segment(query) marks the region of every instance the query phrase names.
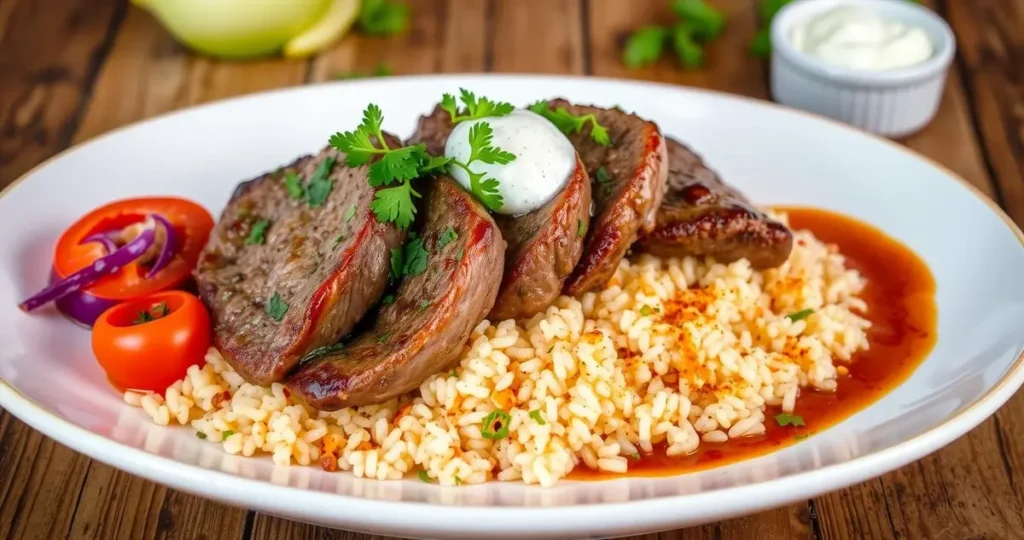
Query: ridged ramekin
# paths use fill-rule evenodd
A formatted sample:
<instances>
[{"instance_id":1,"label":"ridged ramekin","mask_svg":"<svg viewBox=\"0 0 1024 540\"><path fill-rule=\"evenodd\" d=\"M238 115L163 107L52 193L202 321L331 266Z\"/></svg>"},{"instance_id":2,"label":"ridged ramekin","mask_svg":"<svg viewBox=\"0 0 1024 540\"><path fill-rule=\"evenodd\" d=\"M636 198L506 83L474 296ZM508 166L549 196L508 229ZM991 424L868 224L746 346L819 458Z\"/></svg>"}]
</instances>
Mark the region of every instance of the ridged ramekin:
<instances>
[{"instance_id":1,"label":"ridged ramekin","mask_svg":"<svg viewBox=\"0 0 1024 540\"><path fill-rule=\"evenodd\" d=\"M785 6L773 20L771 31L773 49L771 67L771 88L774 100L779 103L836 119L884 136L901 137L918 131L932 120L940 104L948 72L956 50L955 36L947 23L937 13L908 0L798 0ZM789 40L794 27L838 6L852 6L866 7L891 20L897 20L923 29L934 44L934 54L925 62L906 68L882 71L867 71L832 66L795 48Z\"/></svg>"}]
</instances>

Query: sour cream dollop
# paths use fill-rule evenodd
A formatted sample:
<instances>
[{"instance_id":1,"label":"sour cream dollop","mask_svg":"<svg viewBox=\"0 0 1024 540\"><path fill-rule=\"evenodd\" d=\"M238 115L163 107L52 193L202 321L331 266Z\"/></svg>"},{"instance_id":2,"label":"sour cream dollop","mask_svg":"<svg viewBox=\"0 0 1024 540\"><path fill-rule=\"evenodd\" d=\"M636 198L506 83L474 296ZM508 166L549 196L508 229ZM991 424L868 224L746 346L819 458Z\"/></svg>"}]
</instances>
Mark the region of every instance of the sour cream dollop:
<instances>
[{"instance_id":1,"label":"sour cream dollop","mask_svg":"<svg viewBox=\"0 0 1024 540\"><path fill-rule=\"evenodd\" d=\"M515 159L506 165L488 164L477 161L470 164L471 171L485 173L487 178L495 179L500 183L498 190L504 201L497 213L512 215L524 214L542 207L564 188L576 165L575 149L565 135L544 117L530 111L517 109L508 115L501 117L491 117L458 123L446 141L445 156L467 163L470 157L469 131L472 126L480 122L487 122L493 130L492 145L515 155ZM459 167L451 167L452 175L468 192L471 188L468 174Z\"/></svg>"},{"instance_id":2,"label":"sour cream dollop","mask_svg":"<svg viewBox=\"0 0 1024 540\"><path fill-rule=\"evenodd\" d=\"M791 34L791 43L797 49L834 66L869 71L891 70L908 67L922 63L934 54L934 46L926 32L899 21L887 20L873 11L862 7L842 6L834 8L795 27Z\"/></svg>"}]
</instances>

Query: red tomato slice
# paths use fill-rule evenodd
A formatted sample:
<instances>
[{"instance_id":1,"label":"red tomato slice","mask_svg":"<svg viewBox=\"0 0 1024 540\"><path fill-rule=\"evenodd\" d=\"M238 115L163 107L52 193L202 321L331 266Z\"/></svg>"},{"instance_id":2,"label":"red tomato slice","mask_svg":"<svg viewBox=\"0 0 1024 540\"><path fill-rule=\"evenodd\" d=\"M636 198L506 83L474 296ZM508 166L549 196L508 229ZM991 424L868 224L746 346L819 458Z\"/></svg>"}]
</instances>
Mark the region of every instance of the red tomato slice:
<instances>
[{"instance_id":1,"label":"red tomato slice","mask_svg":"<svg viewBox=\"0 0 1024 540\"><path fill-rule=\"evenodd\" d=\"M185 199L164 197L122 200L97 208L70 226L58 240L54 256L54 269L60 277L65 277L89 265L106 254L105 249L97 242L81 243L87 237L96 234L119 230L144 221L148 214L159 214L170 222L176 233L178 244L175 256L169 264L150 278L145 277L149 269L138 263L131 263L115 273L100 279L84 290L100 298L116 300L128 300L179 286L190 276L214 226L213 216L201 206Z\"/></svg>"}]
</instances>

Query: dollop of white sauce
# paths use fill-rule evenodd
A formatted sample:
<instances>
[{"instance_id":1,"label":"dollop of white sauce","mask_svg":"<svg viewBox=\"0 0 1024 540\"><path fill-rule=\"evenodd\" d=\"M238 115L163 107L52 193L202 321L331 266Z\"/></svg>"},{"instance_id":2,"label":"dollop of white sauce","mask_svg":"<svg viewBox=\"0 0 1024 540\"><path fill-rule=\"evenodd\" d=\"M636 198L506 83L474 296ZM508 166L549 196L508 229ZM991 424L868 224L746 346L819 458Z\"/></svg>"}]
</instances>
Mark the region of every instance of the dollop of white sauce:
<instances>
[{"instance_id":1,"label":"dollop of white sauce","mask_svg":"<svg viewBox=\"0 0 1024 540\"><path fill-rule=\"evenodd\" d=\"M515 159L505 165L489 164L475 161L469 165L471 170L497 180L500 184L497 189L503 199L503 204L497 213L512 215L524 214L542 207L564 188L576 165L575 149L563 133L544 117L530 111L517 109L508 115L501 117L490 117L457 123L447 140L444 155L466 164L470 158L469 132L471 127L480 122L487 122L493 130L492 146L516 155ZM467 190L471 192L469 175L461 167L451 167L452 176Z\"/></svg>"},{"instance_id":2,"label":"dollop of white sauce","mask_svg":"<svg viewBox=\"0 0 1024 540\"><path fill-rule=\"evenodd\" d=\"M899 21L887 20L875 12L863 7L841 6L796 26L791 34L791 43L797 49L834 66L869 71L891 70L908 67L922 63L934 54L934 46L926 32Z\"/></svg>"}]
</instances>

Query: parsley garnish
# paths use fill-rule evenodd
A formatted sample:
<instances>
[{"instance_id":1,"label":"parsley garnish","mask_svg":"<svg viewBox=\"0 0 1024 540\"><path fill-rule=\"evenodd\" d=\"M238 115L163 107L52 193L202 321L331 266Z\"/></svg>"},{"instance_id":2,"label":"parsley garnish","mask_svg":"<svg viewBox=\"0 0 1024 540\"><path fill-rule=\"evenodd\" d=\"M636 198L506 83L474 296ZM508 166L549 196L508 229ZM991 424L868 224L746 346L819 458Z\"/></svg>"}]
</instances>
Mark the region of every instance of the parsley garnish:
<instances>
[{"instance_id":1,"label":"parsley garnish","mask_svg":"<svg viewBox=\"0 0 1024 540\"><path fill-rule=\"evenodd\" d=\"M584 237L586 232L586 228L582 220L578 218L578 222L577 233L580 238Z\"/></svg>"},{"instance_id":2,"label":"parsley garnish","mask_svg":"<svg viewBox=\"0 0 1024 540\"><path fill-rule=\"evenodd\" d=\"M222 441L226 440L231 436L235 434L235 432L231 430L227 430L222 433Z\"/></svg>"},{"instance_id":3,"label":"parsley garnish","mask_svg":"<svg viewBox=\"0 0 1024 540\"><path fill-rule=\"evenodd\" d=\"M161 303L147 310L139 311L132 323L134 325L144 324L161 318L167 315L170 311L165 301Z\"/></svg>"},{"instance_id":4,"label":"parsley garnish","mask_svg":"<svg viewBox=\"0 0 1024 540\"><path fill-rule=\"evenodd\" d=\"M351 221L355 215L356 211L356 205L354 204L344 213L343 218L346 223Z\"/></svg>"},{"instance_id":5,"label":"parsley garnish","mask_svg":"<svg viewBox=\"0 0 1024 540\"><path fill-rule=\"evenodd\" d=\"M600 186L605 197L611 195L612 187L612 178L605 168L603 166L596 170L595 177L597 182Z\"/></svg>"},{"instance_id":6,"label":"parsley garnish","mask_svg":"<svg viewBox=\"0 0 1024 540\"><path fill-rule=\"evenodd\" d=\"M647 316L651 315L653 311L651 307L647 305L643 305L640 309L639 311L642 316Z\"/></svg>"},{"instance_id":7,"label":"parsley garnish","mask_svg":"<svg viewBox=\"0 0 1024 540\"><path fill-rule=\"evenodd\" d=\"M445 229L439 237L437 243L437 249L441 249L453 241L458 240L458 235L454 229L450 226L446 229Z\"/></svg>"},{"instance_id":8,"label":"parsley garnish","mask_svg":"<svg viewBox=\"0 0 1024 540\"><path fill-rule=\"evenodd\" d=\"M381 303L384 305L389 305L393 304L395 300L395 296L392 294L388 294L382 298Z\"/></svg>"},{"instance_id":9,"label":"parsley garnish","mask_svg":"<svg viewBox=\"0 0 1024 540\"><path fill-rule=\"evenodd\" d=\"M805 309L785 316L794 322L804 319L814 313L814 309Z\"/></svg>"},{"instance_id":10,"label":"parsley garnish","mask_svg":"<svg viewBox=\"0 0 1024 540\"><path fill-rule=\"evenodd\" d=\"M265 312L273 319L279 322L282 320L289 309L289 305L282 300L281 296L276 292L265 305Z\"/></svg>"},{"instance_id":11,"label":"parsley garnish","mask_svg":"<svg viewBox=\"0 0 1024 540\"><path fill-rule=\"evenodd\" d=\"M790 426L804 426L805 424L803 418L799 416L795 415L791 415L786 413L775 415L775 419L779 426L783 427Z\"/></svg>"},{"instance_id":12,"label":"parsley garnish","mask_svg":"<svg viewBox=\"0 0 1024 540\"><path fill-rule=\"evenodd\" d=\"M387 342L390 338L393 335L390 333L384 333L377 337L376 341L378 344L382 344Z\"/></svg>"},{"instance_id":13,"label":"parsley garnish","mask_svg":"<svg viewBox=\"0 0 1024 540\"><path fill-rule=\"evenodd\" d=\"M371 209L381 223L394 222L400 229L406 229L415 219L416 209L412 198L422 196L412 188L411 181L423 175L438 172L450 162L447 158L429 156L423 144L393 149L387 145L381 127L383 116L379 106L370 103L364 111L362 123L354 131L334 133L328 144L345 154L345 164L351 168L368 164L373 158L379 156L378 160L371 164L368 171L369 184L374 187L392 186L376 191Z\"/></svg>"},{"instance_id":14,"label":"parsley garnish","mask_svg":"<svg viewBox=\"0 0 1024 540\"><path fill-rule=\"evenodd\" d=\"M460 376L460 375L457 369L453 369L449 374L450 377L454 377L456 378Z\"/></svg>"},{"instance_id":15,"label":"parsley garnish","mask_svg":"<svg viewBox=\"0 0 1024 540\"><path fill-rule=\"evenodd\" d=\"M421 313L427 310L431 304L430 303L430 302L426 300L422 300L417 310Z\"/></svg>"},{"instance_id":16,"label":"parsley garnish","mask_svg":"<svg viewBox=\"0 0 1024 540\"><path fill-rule=\"evenodd\" d=\"M259 219L253 223L248 236L244 241L245 245L259 245L265 243L265 230L270 226L270 221L265 219Z\"/></svg>"},{"instance_id":17,"label":"parsley garnish","mask_svg":"<svg viewBox=\"0 0 1024 540\"><path fill-rule=\"evenodd\" d=\"M418 472L418 476L420 480L426 483L430 483L432 481L431 480L428 474L425 470L422 470Z\"/></svg>"},{"instance_id":18,"label":"parsley garnish","mask_svg":"<svg viewBox=\"0 0 1024 540\"><path fill-rule=\"evenodd\" d=\"M623 54L623 62L630 68L640 67L655 62L661 57L667 32L665 28L657 26L646 26L633 33L627 40Z\"/></svg>"},{"instance_id":19,"label":"parsley garnish","mask_svg":"<svg viewBox=\"0 0 1024 540\"><path fill-rule=\"evenodd\" d=\"M468 136L470 145L470 156L466 162L453 159L449 160L450 166L461 168L468 175L470 182L470 190L483 205L493 211L500 209L503 203L503 198L498 191L499 183L496 179L486 177L485 173L477 173L469 167L475 162L504 165L513 161L517 157L492 145L493 131L488 122L478 122L470 127Z\"/></svg>"},{"instance_id":20,"label":"parsley garnish","mask_svg":"<svg viewBox=\"0 0 1024 540\"><path fill-rule=\"evenodd\" d=\"M722 13L710 6L703 0L673 0L672 9L680 20L671 27L653 26L642 27L631 35L623 52L623 61L628 67L635 68L656 62L662 55L665 43L669 38L681 64L688 68L696 68L702 66L704 53L702 44L719 36L725 27L726 19Z\"/></svg>"},{"instance_id":21,"label":"parsley garnish","mask_svg":"<svg viewBox=\"0 0 1024 540\"><path fill-rule=\"evenodd\" d=\"M341 350L344 348L344 344L340 342L330 345L323 346L315 349L308 353L300 360L300 364L316 359L329 353Z\"/></svg>"},{"instance_id":22,"label":"parsley garnish","mask_svg":"<svg viewBox=\"0 0 1024 540\"><path fill-rule=\"evenodd\" d=\"M440 104L441 108L449 113L453 125L463 121L472 120L488 117L498 117L505 116L513 112L514 106L506 102L494 102L485 97L476 98L475 94L460 87L460 100L465 108L460 112L455 96L445 93Z\"/></svg>"},{"instance_id":23,"label":"parsley garnish","mask_svg":"<svg viewBox=\"0 0 1024 540\"><path fill-rule=\"evenodd\" d=\"M197 431L196 434L197 438L202 439L207 439L207 434L203 432L199 431Z\"/></svg>"},{"instance_id":24,"label":"parsley garnish","mask_svg":"<svg viewBox=\"0 0 1024 540\"><path fill-rule=\"evenodd\" d=\"M391 249L391 265L390 280L393 282L400 280L403 274L404 260L403 247Z\"/></svg>"},{"instance_id":25,"label":"parsley garnish","mask_svg":"<svg viewBox=\"0 0 1024 540\"><path fill-rule=\"evenodd\" d=\"M564 106L559 106L556 110L552 110L547 102L541 100L529 106L529 110L544 117L554 124L559 130L566 134L579 133L587 123L591 122L591 138L600 145L609 146L611 143L607 129L599 123L596 117L593 113L579 116L573 115Z\"/></svg>"},{"instance_id":26,"label":"parsley garnish","mask_svg":"<svg viewBox=\"0 0 1024 540\"><path fill-rule=\"evenodd\" d=\"M391 250L391 279L393 283L405 276L413 276L421 274L426 270L429 253L424 246L424 242L422 238L413 238L406 243L402 248L396 248Z\"/></svg>"},{"instance_id":27,"label":"parsley garnish","mask_svg":"<svg viewBox=\"0 0 1024 540\"><path fill-rule=\"evenodd\" d=\"M362 0L359 22L360 28L366 33L372 35L388 35L402 32L407 28L409 19L409 8L405 3L386 0Z\"/></svg>"},{"instance_id":28,"label":"parsley garnish","mask_svg":"<svg viewBox=\"0 0 1024 540\"><path fill-rule=\"evenodd\" d=\"M328 156L318 166L311 176L305 193L307 202L311 208L316 208L324 204L334 187L334 183L330 176L331 171L335 165L336 161L334 157Z\"/></svg>"},{"instance_id":29,"label":"parsley garnish","mask_svg":"<svg viewBox=\"0 0 1024 540\"><path fill-rule=\"evenodd\" d=\"M455 486L460 486L462 482L461 478L457 476L454 476L454 482Z\"/></svg>"},{"instance_id":30,"label":"parsley garnish","mask_svg":"<svg viewBox=\"0 0 1024 540\"><path fill-rule=\"evenodd\" d=\"M456 260L460 261L463 259L464 255L464 248L460 247L459 251L456 254Z\"/></svg>"},{"instance_id":31,"label":"parsley garnish","mask_svg":"<svg viewBox=\"0 0 1024 540\"><path fill-rule=\"evenodd\" d=\"M332 244L332 249L336 248L344 239L345 238L344 233L340 233L333 239Z\"/></svg>"},{"instance_id":32,"label":"parsley garnish","mask_svg":"<svg viewBox=\"0 0 1024 540\"><path fill-rule=\"evenodd\" d=\"M305 195L305 189L302 184L302 180L295 171L289 169L285 171L285 186L291 198L297 200L302 199Z\"/></svg>"},{"instance_id":33,"label":"parsley garnish","mask_svg":"<svg viewBox=\"0 0 1024 540\"><path fill-rule=\"evenodd\" d=\"M511 417L507 412L500 410L493 410L484 420L481 434L484 438L492 440L498 440L506 438L509 433L509 425Z\"/></svg>"},{"instance_id":34,"label":"parsley garnish","mask_svg":"<svg viewBox=\"0 0 1024 540\"><path fill-rule=\"evenodd\" d=\"M534 410L529 413L530 418L531 418L540 425L546 425L546 422L543 417L541 410L537 409L539 410Z\"/></svg>"}]
</instances>

